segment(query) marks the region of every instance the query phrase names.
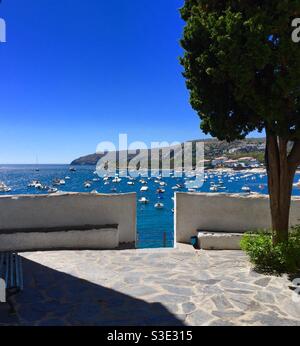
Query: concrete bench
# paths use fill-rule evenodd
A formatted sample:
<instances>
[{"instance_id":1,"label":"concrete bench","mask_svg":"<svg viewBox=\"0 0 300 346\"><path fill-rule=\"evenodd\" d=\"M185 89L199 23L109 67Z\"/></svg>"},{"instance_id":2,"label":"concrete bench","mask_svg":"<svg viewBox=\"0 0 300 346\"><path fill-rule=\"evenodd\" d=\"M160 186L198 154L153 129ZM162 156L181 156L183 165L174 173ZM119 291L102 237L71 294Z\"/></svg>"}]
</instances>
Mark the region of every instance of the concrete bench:
<instances>
[{"instance_id":1,"label":"concrete bench","mask_svg":"<svg viewBox=\"0 0 300 346\"><path fill-rule=\"evenodd\" d=\"M244 234L242 233L215 232L198 231L198 244L200 249L207 250L241 250L240 243Z\"/></svg>"},{"instance_id":2,"label":"concrete bench","mask_svg":"<svg viewBox=\"0 0 300 346\"><path fill-rule=\"evenodd\" d=\"M114 249L119 246L119 232L118 225L85 225L81 226L75 226L48 228L26 229L16 229L0 230L0 252L14 251L21 252L34 251L69 250L97 250Z\"/></svg>"}]
</instances>

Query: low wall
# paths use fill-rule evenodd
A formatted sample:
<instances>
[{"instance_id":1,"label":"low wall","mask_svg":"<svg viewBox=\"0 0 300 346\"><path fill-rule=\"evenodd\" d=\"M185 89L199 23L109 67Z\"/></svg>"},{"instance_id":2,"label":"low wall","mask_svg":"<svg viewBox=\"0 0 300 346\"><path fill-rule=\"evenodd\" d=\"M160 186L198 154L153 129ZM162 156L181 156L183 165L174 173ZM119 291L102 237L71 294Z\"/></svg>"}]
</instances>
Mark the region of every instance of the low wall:
<instances>
[{"instance_id":1,"label":"low wall","mask_svg":"<svg viewBox=\"0 0 300 346\"><path fill-rule=\"evenodd\" d=\"M270 228L271 224L271 220L269 202L269 197L260 195L251 195L247 196L243 195L188 193L176 193L175 202L175 234L177 242L190 242L190 238L197 235L197 230L205 231L244 232L253 230ZM291 209L290 225L295 225L300 224L300 198L293 198Z\"/></svg>"},{"instance_id":2,"label":"low wall","mask_svg":"<svg viewBox=\"0 0 300 346\"><path fill-rule=\"evenodd\" d=\"M88 225L118 225L118 238L120 243L131 243L136 241L136 194L119 194L109 195L95 194L68 193L64 194L42 195L26 195L4 196L0 197L0 242L1 240L1 231L7 236L10 230L15 234L18 229L22 234L22 230L34 229L32 230L52 228L77 227ZM89 234L90 239L108 239L108 233L102 237L97 231ZM78 231L73 233L74 239L79 236ZM29 235L24 234L27 238L26 243L28 242Z\"/></svg>"}]
</instances>

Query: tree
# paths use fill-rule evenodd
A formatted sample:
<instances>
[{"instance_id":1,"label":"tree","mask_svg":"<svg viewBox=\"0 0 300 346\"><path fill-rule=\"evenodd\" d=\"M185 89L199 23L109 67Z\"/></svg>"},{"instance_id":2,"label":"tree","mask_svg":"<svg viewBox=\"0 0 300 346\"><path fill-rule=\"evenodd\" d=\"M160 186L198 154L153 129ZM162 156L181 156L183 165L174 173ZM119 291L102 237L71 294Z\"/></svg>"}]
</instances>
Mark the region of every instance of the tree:
<instances>
[{"instance_id":1,"label":"tree","mask_svg":"<svg viewBox=\"0 0 300 346\"><path fill-rule=\"evenodd\" d=\"M185 53L181 61L185 71L184 75L190 94L191 104L201 119L201 127L204 132L220 139L230 141L244 138L253 131L266 132L266 158L274 243L277 244L288 240L289 219L293 182L297 168L300 164L300 45L293 42L291 38L293 29L291 23L295 17L300 17L300 0L185 0L184 6L181 10L181 16L186 23L181 43Z\"/></svg>"}]
</instances>

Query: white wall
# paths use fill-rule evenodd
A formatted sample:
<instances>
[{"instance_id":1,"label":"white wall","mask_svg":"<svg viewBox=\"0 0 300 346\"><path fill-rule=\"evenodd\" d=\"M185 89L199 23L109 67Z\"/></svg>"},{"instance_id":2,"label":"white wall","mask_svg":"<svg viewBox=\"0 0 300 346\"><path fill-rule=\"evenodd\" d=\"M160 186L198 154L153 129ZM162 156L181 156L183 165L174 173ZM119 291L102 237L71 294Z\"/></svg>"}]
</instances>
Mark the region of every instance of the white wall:
<instances>
[{"instance_id":1,"label":"white wall","mask_svg":"<svg viewBox=\"0 0 300 346\"><path fill-rule=\"evenodd\" d=\"M254 230L261 228L270 228L271 224L269 201L268 196L256 195L251 195L247 196L243 195L213 194L191 193L177 193L175 199L175 234L177 242L190 242L190 237L197 235L197 230L208 231L243 232ZM290 221L291 225L300 224L300 198L293 198L291 210L291 216Z\"/></svg>"},{"instance_id":2,"label":"white wall","mask_svg":"<svg viewBox=\"0 0 300 346\"><path fill-rule=\"evenodd\" d=\"M65 193L67 194L38 195L4 196L0 197L0 230L6 230L36 228L47 228L73 226L96 225L106 225L119 224L119 239L120 243L136 242L136 194L121 194L107 195L95 194Z\"/></svg>"}]
</instances>

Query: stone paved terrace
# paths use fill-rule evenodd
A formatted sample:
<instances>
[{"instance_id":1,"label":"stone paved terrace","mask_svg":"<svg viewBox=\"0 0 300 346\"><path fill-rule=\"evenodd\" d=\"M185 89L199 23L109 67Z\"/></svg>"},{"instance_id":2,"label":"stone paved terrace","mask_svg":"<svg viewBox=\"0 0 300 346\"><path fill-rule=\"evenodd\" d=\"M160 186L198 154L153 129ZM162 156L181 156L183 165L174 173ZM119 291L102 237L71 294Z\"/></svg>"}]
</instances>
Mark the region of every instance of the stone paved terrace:
<instances>
[{"instance_id":1,"label":"stone paved terrace","mask_svg":"<svg viewBox=\"0 0 300 346\"><path fill-rule=\"evenodd\" d=\"M246 256L240 251L196 251L190 246L180 245L178 249L147 250L49 252L29 253L23 255L25 290L13 299L17 313L13 315L8 314L6 305L2 305L0 311L0 324L35 325L66 325L139 326L143 325L160 326L208 325L212 326L229 325L300 325L300 303L294 303L292 299L291 281L284 277L273 277L258 274L252 271Z\"/></svg>"}]
</instances>

